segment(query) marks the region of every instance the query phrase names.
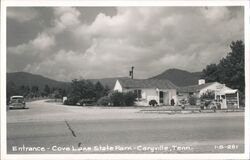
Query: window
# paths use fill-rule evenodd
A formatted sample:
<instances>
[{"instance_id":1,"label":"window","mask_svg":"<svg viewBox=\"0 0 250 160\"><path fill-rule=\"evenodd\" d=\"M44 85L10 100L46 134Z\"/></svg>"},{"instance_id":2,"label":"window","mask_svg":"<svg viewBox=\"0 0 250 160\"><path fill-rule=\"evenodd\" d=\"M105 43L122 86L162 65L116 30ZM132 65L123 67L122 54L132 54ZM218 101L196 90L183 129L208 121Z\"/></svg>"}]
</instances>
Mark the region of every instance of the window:
<instances>
[{"instance_id":1,"label":"window","mask_svg":"<svg viewBox=\"0 0 250 160\"><path fill-rule=\"evenodd\" d=\"M191 96L195 94L193 92L189 92L189 96Z\"/></svg>"},{"instance_id":2,"label":"window","mask_svg":"<svg viewBox=\"0 0 250 160\"><path fill-rule=\"evenodd\" d=\"M136 98L140 99L141 97L142 99L142 91L140 90L134 90L134 92L136 96Z\"/></svg>"}]
</instances>

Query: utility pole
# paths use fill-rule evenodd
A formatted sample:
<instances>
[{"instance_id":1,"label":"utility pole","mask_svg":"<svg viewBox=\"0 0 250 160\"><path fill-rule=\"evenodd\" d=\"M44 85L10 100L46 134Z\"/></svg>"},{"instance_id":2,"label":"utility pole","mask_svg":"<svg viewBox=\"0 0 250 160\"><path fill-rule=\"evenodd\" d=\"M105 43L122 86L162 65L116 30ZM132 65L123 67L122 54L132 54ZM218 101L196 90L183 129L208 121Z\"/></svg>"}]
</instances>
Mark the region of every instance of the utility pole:
<instances>
[{"instance_id":1,"label":"utility pole","mask_svg":"<svg viewBox=\"0 0 250 160\"><path fill-rule=\"evenodd\" d=\"M131 71L129 71L129 75L131 76L131 79L133 79L133 74L134 66L132 66L131 69Z\"/></svg>"}]
</instances>

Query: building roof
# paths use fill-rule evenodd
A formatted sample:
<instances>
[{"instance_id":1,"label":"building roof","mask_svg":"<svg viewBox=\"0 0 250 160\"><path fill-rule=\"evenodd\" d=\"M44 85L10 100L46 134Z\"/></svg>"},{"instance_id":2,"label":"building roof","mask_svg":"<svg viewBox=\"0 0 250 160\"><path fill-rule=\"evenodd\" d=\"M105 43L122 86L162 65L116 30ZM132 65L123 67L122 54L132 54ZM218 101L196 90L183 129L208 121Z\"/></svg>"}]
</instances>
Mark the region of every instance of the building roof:
<instances>
[{"instance_id":1,"label":"building roof","mask_svg":"<svg viewBox=\"0 0 250 160\"><path fill-rule=\"evenodd\" d=\"M167 89L177 89L177 86L176 86L171 82L169 80L152 79L119 79L119 81L123 88L150 88Z\"/></svg>"},{"instance_id":2,"label":"building roof","mask_svg":"<svg viewBox=\"0 0 250 160\"><path fill-rule=\"evenodd\" d=\"M198 92L203 89L209 86L214 83L216 82L210 82L212 83L207 83L199 85L186 86L182 87L178 87L177 91L180 92L188 93L193 92L191 93L196 92Z\"/></svg>"}]
</instances>

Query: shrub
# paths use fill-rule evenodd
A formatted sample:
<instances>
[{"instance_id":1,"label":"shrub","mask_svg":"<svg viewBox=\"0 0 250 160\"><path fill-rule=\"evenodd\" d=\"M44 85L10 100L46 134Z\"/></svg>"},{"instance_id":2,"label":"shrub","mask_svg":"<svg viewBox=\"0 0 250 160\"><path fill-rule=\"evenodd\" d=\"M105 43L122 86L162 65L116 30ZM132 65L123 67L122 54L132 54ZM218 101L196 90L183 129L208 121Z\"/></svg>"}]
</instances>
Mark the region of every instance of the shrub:
<instances>
[{"instance_id":1,"label":"shrub","mask_svg":"<svg viewBox=\"0 0 250 160\"><path fill-rule=\"evenodd\" d=\"M125 93L117 92L113 92L110 96L111 103L115 106L130 106L134 105L134 103L136 99L136 95L134 93L130 92Z\"/></svg>"},{"instance_id":2,"label":"shrub","mask_svg":"<svg viewBox=\"0 0 250 160\"><path fill-rule=\"evenodd\" d=\"M136 95L132 92L128 92L123 94L124 100L124 102L126 106L133 106L136 100Z\"/></svg>"},{"instance_id":3,"label":"shrub","mask_svg":"<svg viewBox=\"0 0 250 160\"><path fill-rule=\"evenodd\" d=\"M189 99L189 104L192 105L196 105L197 98L194 96L190 96Z\"/></svg>"},{"instance_id":4,"label":"shrub","mask_svg":"<svg viewBox=\"0 0 250 160\"><path fill-rule=\"evenodd\" d=\"M150 106L154 106L158 104L156 100L152 99L154 100L150 100L149 103Z\"/></svg>"},{"instance_id":5,"label":"shrub","mask_svg":"<svg viewBox=\"0 0 250 160\"><path fill-rule=\"evenodd\" d=\"M85 98L81 99L79 102L78 100L78 105L85 106L91 106L96 105L96 101L95 98Z\"/></svg>"},{"instance_id":6,"label":"shrub","mask_svg":"<svg viewBox=\"0 0 250 160\"><path fill-rule=\"evenodd\" d=\"M188 100L183 98L184 99L182 99L179 101L180 105L186 105L188 102Z\"/></svg>"},{"instance_id":7,"label":"shrub","mask_svg":"<svg viewBox=\"0 0 250 160\"><path fill-rule=\"evenodd\" d=\"M213 100L215 97L215 92L213 91L208 90L200 96L201 101L209 100Z\"/></svg>"},{"instance_id":8,"label":"shrub","mask_svg":"<svg viewBox=\"0 0 250 160\"><path fill-rule=\"evenodd\" d=\"M108 96L103 96L105 97L101 97L97 102L97 105L102 106L107 106L111 104L111 98Z\"/></svg>"},{"instance_id":9,"label":"shrub","mask_svg":"<svg viewBox=\"0 0 250 160\"><path fill-rule=\"evenodd\" d=\"M204 102L204 106L207 107L209 106L212 101L213 100L205 100Z\"/></svg>"},{"instance_id":10,"label":"shrub","mask_svg":"<svg viewBox=\"0 0 250 160\"><path fill-rule=\"evenodd\" d=\"M113 92L110 96L111 102L112 102L114 106L124 106L125 105L124 100L123 93L119 92Z\"/></svg>"},{"instance_id":11,"label":"shrub","mask_svg":"<svg viewBox=\"0 0 250 160\"><path fill-rule=\"evenodd\" d=\"M202 110L208 108L211 103L213 100L203 100L200 107Z\"/></svg>"},{"instance_id":12,"label":"shrub","mask_svg":"<svg viewBox=\"0 0 250 160\"><path fill-rule=\"evenodd\" d=\"M119 92L113 92L110 96L111 102L112 102L114 106L124 106L125 104L124 105L123 93Z\"/></svg>"}]
</instances>

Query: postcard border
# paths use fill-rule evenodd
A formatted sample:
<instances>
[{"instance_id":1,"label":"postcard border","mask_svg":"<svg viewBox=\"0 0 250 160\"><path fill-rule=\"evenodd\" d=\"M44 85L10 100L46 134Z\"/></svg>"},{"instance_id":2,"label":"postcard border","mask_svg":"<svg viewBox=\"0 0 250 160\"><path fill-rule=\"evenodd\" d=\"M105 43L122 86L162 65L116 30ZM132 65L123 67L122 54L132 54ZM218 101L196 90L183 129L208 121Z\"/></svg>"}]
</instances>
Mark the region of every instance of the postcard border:
<instances>
[{"instance_id":1,"label":"postcard border","mask_svg":"<svg viewBox=\"0 0 250 160\"><path fill-rule=\"evenodd\" d=\"M250 75L249 64L250 61L249 56L249 1L245 0L237 1L207 1L205 2L200 0L196 1L166 1L162 0L156 1L141 1L109 0L108 1L104 0L83 1L77 0L66 1L64 0L54 0L50 1L46 0L41 0L37 1L31 0L2 0L1 3L1 53L0 57L1 61L1 126L1 159L24 159L28 160L39 159L94 159L167 159L215 159L248 159L249 157L249 107L245 107L245 150L244 154L182 154L176 155L178 154L83 154L79 155L67 154L38 154L26 155L22 154L14 155L7 154L6 147L7 143L6 128L6 100L6 44L6 8L12 6L25 6L29 7L34 6L191 6L244 6L244 27L245 49L245 68L246 92L244 97L250 97L249 90L250 87L249 82L250 82L249 75ZM250 98L246 98L246 106L250 106L249 99Z\"/></svg>"}]
</instances>

